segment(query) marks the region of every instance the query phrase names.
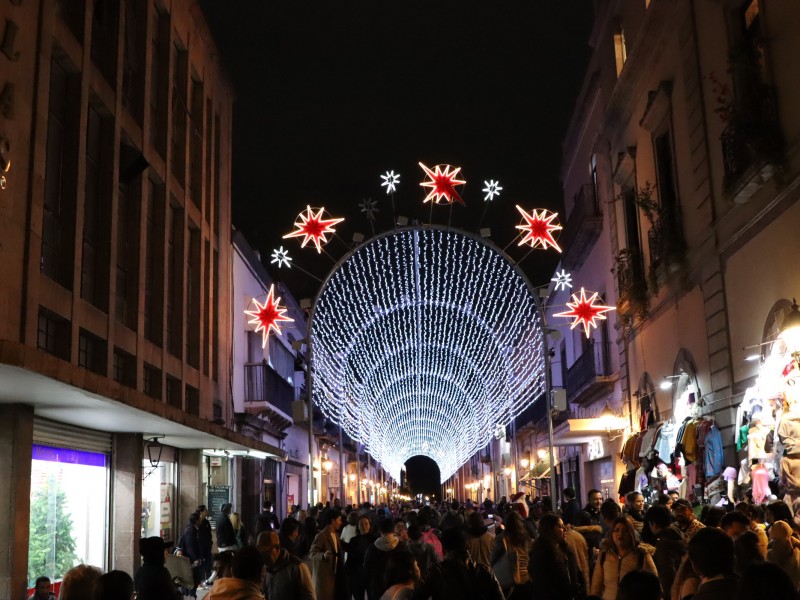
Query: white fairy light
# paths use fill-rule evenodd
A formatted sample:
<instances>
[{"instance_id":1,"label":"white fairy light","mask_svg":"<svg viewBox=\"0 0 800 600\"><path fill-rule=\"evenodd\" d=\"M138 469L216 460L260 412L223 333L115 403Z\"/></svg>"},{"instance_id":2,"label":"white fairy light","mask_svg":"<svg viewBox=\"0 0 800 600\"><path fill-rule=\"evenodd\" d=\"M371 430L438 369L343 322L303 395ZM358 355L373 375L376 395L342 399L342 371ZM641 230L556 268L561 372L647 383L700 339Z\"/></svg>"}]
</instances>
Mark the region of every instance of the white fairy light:
<instances>
[{"instance_id":1,"label":"white fairy light","mask_svg":"<svg viewBox=\"0 0 800 600\"><path fill-rule=\"evenodd\" d=\"M393 232L361 246L332 274L319 295L311 324L312 363L314 400L328 418L344 427L350 437L363 445L398 480L406 459L419 455L429 456L439 465L442 482L492 439L494 431L508 423L544 391L541 321L534 297L522 277L505 258L486 242L455 231L432 228L413 228Z\"/></svg>"},{"instance_id":2,"label":"white fairy light","mask_svg":"<svg viewBox=\"0 0 800 600\"><path fill-rule=\"evenodd\" d=\"M384 180L381 186L386 187L386 191L387 195L396 191L396 187L399 183L400 179L400 174L395 174L393 170L391 170L380 176Z\"/></svg>"},{"instance_id":3,"label":"white fairy light","mask_svg":"<svg viewBox=\"0 0 800 600\"><path fill-rule=\"evenodd\" d=\"M568 288L572 288L572 278L571 274L562 269L561 271L556 271L555 276L551 281L555 282L555 291L563 290L564 292Z\"/></svg>"},{"instance_id":4,"label":"white fairy light","mask_svg":"<svg viewBox=\"0 0 800 600\"><path fill-rule=\"evenodd\" d=\"M488 202L493 200L495 196L499 196L503 188L499 185L499 181L491 180L483 182L486 187L482 191L486 193L484 200Z\"/></svg>"},{"instance_id":5,"label":"white fairy light","mask_svg":"<svg viewBox=\"0 0 800 600\"><path fill-rule=\"evenodd\" d=\"M277 267L280 268L284 266L287 268L291 268L291 264L292 259L289 255L287 250L281 246L277 249L273 250L271 256L272 258L271 263L277 263Z\"/></svg>"}]
</instances>

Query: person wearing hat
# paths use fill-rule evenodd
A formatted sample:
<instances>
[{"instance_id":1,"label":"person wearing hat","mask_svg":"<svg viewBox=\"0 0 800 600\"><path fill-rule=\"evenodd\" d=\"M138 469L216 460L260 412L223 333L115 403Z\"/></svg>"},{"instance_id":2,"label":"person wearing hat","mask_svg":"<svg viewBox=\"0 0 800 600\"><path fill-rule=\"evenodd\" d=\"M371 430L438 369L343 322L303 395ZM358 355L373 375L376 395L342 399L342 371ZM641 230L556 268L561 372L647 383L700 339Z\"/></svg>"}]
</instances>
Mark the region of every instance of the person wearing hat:
<instances>
[{"instance_id":1,"label":"person wearing hat","mask_svg":"<svg viewBox=\"0 0 800 600\"><path fill-rule=\"evenodd\" d=\"M165 565L168 549L172 546L172 542L165 542L160 536L146 537L139 540L139 551L143 560L142 566L136 571L134 579L134 587L138 594L136 600L181 600L182 596L173 582L170 574Z\"/></svg>"},{"instance_id":2,"label":"person wearing hat","mask_svg":"<svg viewBox=\"0 0 800 600\"><path fill-rule=\"evenodd\" d=\"M687 542L701 529L705 527L697 518L694 513L690 502L682 497L673 502L672 507L673 514L677 527Z\"/></svg>"}]
</instances>

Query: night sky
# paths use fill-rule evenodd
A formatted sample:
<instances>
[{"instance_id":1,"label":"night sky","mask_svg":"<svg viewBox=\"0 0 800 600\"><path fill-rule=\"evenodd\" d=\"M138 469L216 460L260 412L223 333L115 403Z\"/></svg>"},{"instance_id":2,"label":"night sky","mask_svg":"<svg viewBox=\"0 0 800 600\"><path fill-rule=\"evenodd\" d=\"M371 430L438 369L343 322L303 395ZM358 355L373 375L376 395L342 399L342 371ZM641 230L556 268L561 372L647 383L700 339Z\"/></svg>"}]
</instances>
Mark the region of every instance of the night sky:
<instances>
[{"instance_id":1,"label":"night sky","mask_svg":"<svg viewBox=\"0 0 800 600\"><path fill-rule=\"evenodd\" d=\"M236 91L233 149L233 222L267 261L272 250L283 244L296 264L322 279L350 246L354 231L370 236L373 229L357 205L367 196L379 202L375 232L391 229L393 206L381 186L380 174L390 169L402 174L393 214L470 230L491 226L493 241L503 249L515 238L521 218L514 207L562 209L560 176L561 144L588 61L592 12L590 0L383 2L265 2L249 0L200 0ZM310 245L301 251L298 239L281 240L305 205L325 206L333 215L347 220L336 228L339 235L320 257ZM447 163L462 167L464 207L423 206L422 174L418 160L430 166ZM548 281L558 256L538 250L520 263L536 286ZM320 284L297 270L275 272L299 298L314 296ZM482 190L485 179L499 180L503 194L487 206ZM510 256L518 261L526 251L509 246Z\"/></svg>"}]
</instances>

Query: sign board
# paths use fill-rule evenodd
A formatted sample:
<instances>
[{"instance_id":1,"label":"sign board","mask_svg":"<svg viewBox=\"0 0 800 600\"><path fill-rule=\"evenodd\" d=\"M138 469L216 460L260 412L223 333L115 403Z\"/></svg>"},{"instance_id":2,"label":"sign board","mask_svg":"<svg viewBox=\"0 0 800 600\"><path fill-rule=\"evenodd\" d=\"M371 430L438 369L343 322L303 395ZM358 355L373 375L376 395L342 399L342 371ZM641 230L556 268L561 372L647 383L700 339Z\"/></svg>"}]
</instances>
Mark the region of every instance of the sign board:
<instances>
[{"instance_id":1,"label":"sign board","mask_svg":"<svg viewBox=\"0 0 800 600\"><path fill-rule=\"evenodd\" d=\"M604 456L604 450L602 438L595 438L588 442L587 453L589 461L595 460Z\"/></svg>"},{"instance_id":2,"label":"sign board","mask_svg":"<svg viewBox=\"0 0 800 600\"><path fill-rule=\"evenodd\" d=\"M208 495L207 506L209 513L209 519L212 529L216 529L216 520L221 514L221 509L222 505L230 502L230 486L208 486Z\"/></svg>"}]
</instances>

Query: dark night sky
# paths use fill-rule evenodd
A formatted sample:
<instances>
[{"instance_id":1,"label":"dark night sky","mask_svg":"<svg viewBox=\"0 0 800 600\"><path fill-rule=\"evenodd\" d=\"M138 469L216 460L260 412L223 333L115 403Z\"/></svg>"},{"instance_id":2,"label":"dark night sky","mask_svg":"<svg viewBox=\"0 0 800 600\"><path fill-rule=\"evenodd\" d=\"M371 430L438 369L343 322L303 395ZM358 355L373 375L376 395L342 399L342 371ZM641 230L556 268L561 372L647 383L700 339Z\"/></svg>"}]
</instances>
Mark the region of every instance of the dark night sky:
<instances>
[{"instance_id":1,"label":"dark night sky","mask_svg":"<svg viewBox=\"0 0 800 600\"><path fill-rule=\"evenodd\" d=\"M520 217L514 207L561 209L562 195L559 177L562 140L588 60L592 12L590 0L513 0L502 2L443 0L420 2L267 2L248 0L200 0L237 94L234 116L233 163L233 222L267 260L272 250L283 244L298 265L323 279L334 263L309 247L301 251L298 239L281 240L305 205L327 207L334 216L347 218L336 230L343 241L335 240L325 248L335 260L341 257L356 230L370 237L370 225L357 206L366 196L378 200L377 232L390 228L392 208L379 176L390 168L402 175L395 201L396 213L430 223L430 204L423 205L422 172L416 163L460 165L467 184L461 192L467 206L434 207L432 223L448 223L472 231L491 226L493 242L504 248L516 235ZM550 278L557 256L538 251L520 263L535 285ZM295 270L276 273L299 298L314 296L319 283ZM504 190L484 214L483 180L498 179ZM526 250L513 247L508 252L517 261Z\"/></svg>"}]
</instances>

